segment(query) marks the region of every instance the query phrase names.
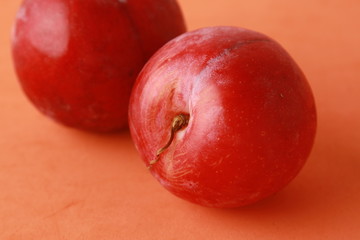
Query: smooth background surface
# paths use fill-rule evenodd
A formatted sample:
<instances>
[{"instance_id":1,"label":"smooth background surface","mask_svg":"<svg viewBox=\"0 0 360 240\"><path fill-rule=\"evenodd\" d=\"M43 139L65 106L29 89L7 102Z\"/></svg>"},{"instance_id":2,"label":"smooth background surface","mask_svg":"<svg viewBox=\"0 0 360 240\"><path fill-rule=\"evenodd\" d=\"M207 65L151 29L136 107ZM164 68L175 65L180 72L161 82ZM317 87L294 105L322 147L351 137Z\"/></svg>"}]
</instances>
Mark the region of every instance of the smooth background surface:
<instances>
[{"instance_id":1,"label":"smooth background surface","mask_svg":"<svg viewBox=\"0 0 360 240\"><path fill-rule=\"evenodd\" d=\"M187 20L189 29L214 25L233 25L246 27L265 33L280 42L296 60L306 74L315 94L318 110L318 132L312 155L300 175L285 189L272 198L246 208L229 210L205 208L188 203L171 195L154 180L140 160L127 132L114 135L96 135L67 128L57 124L38 113L24 96L15 77L10 56L10 29L20 0L1 0L0 15L0 239L155 239L159 240L190 239L360 239L360 83L360 1L356 0L306 0L302 1L272 0L245 1L241 0L211 0L207 1L179 0Z\"/></svg>"}]
</instances>

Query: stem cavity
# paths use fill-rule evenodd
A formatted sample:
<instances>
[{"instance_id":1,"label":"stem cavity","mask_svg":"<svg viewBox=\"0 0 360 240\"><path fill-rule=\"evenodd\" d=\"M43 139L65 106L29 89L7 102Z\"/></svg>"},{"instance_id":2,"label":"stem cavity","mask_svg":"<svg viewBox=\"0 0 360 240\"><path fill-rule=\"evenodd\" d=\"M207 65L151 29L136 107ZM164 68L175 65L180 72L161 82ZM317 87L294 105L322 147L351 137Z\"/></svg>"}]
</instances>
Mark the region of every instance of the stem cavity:
<instances>
[{"instance_id":1,"label":"stem cavity","mask_svg":"<svg viewBox=\"0 0 360 240\"><path fill-rule=\"evenodd\" d=\"M170 137L166 144L161 148L157 150L155 159L151 160L149 164L148 169L151 169L152 166L159 161L161 153L162 153L169 148L169 147L173 141L176 133L177 132L188 125L189 119L190 116L187 114L179 114L174 117L172 121L171 128Z\"/></svg>"}]
</instances>

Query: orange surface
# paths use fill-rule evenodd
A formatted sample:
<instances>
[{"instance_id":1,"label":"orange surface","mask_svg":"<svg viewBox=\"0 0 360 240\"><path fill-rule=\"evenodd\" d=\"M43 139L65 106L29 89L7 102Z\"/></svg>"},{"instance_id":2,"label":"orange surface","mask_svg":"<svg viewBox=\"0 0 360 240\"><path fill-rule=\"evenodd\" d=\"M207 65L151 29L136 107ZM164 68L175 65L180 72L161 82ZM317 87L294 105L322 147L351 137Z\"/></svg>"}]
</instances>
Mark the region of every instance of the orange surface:
<instances>
[{"instance_id":1,"label":"orange surface","mask_svg":"<svg viewBox=\"0 0 360 240\"><path fill-rule=\"evenodd\" d=\"M360 239L360 86L359 82L360 76L360 0L301 1L273 0L244 1L240 0L219 0L207 1L179 0L184 12L190 29L213 25L235 25L254 29L269 35L281 43L297 61L307 76L315 94L318 110L319 125L316 141L311 157L302 172L286 189L269 199L249 207L229 210L203 208L181 200L167 192L154 180L140 160L127 132L113 135L97 135L78 131L58 125L37 112L24 96L15 77L10 55L9 32L20 0L2 0L0 10L0 195L0 239L155 239L159 240L194 239Z\"/></svg>"}]
</instances>

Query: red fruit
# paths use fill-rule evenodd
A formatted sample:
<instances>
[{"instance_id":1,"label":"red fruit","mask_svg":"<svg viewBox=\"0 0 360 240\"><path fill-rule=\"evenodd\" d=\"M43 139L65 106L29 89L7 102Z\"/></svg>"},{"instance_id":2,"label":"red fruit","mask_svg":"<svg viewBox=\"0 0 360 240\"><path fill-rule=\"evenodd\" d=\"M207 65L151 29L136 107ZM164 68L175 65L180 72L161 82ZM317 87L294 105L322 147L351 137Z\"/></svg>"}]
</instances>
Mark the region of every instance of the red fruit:
<instances>
[{"instance_id":1,"label":"red fruit","mask_svg":"<svg viewBox=\"0 0 360 240\"><path fill-rule=\"evenodd\" d=\"M169 40L185 31L183 19L177 3L173 0L76 0L25 0L18 12L13 32L12 41L13 56L16 70L22 86L28 97L40 111L60 122L73 127L97 131L111 131L120 129L127 126L128 101L133 83L138 73L149 57L159 48Z\"/></svg>"},{"instance_id":2,"label":"red fruit","mask_svg":"<svg viewBox=\"0 0 360 240\"><path fill-rule=\"evenodd\" d=\"M277 192L290 182L298 173L307 159L313 144L316 127L316 114L313 96L307 81L300 69L284 49L276 42L262 34L244 29L232 27L213 27L202 29L184 34L166 44L146 64L135 83L130 101L129 118L131 134L141 156L153 175L169 191L182 198L205 206L216 207L237 207L253 203Z\"/></svg>"}]
</instances>

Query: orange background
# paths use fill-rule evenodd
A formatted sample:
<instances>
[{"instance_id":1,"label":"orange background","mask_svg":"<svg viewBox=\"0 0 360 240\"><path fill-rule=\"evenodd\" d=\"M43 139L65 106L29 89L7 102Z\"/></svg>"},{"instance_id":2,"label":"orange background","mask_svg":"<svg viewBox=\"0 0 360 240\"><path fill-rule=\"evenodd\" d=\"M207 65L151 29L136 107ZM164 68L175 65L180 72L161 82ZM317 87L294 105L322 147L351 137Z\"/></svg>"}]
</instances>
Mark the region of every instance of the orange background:
<instances>
[{"instance_id":1,"label":"orange background","mask_svg":"<svg viewBox=\"0 0 360 240\"><path fill-rule=\"evenodd\" d=\"M211 0L207 1L179 0L190 29L214 25L232 25L245 27L265 33L280 42L296 60L306 74L315 94L318 111L318 132L313 151L308 163L300 174L287 188L271 198L249 207L228 210L204 208L181 200L164 190L147 171L134 148L128 132L111 135L98 135L70 129L57 124L38 113L23 95L15 76L10 55L10 29L20 0L2 0L0 8L0 189L0 239L155 239L159 240L192 239L360 239L360 83L360 0L306 0L300 1L278 0Z\"/></svg>"}]
</instances>

